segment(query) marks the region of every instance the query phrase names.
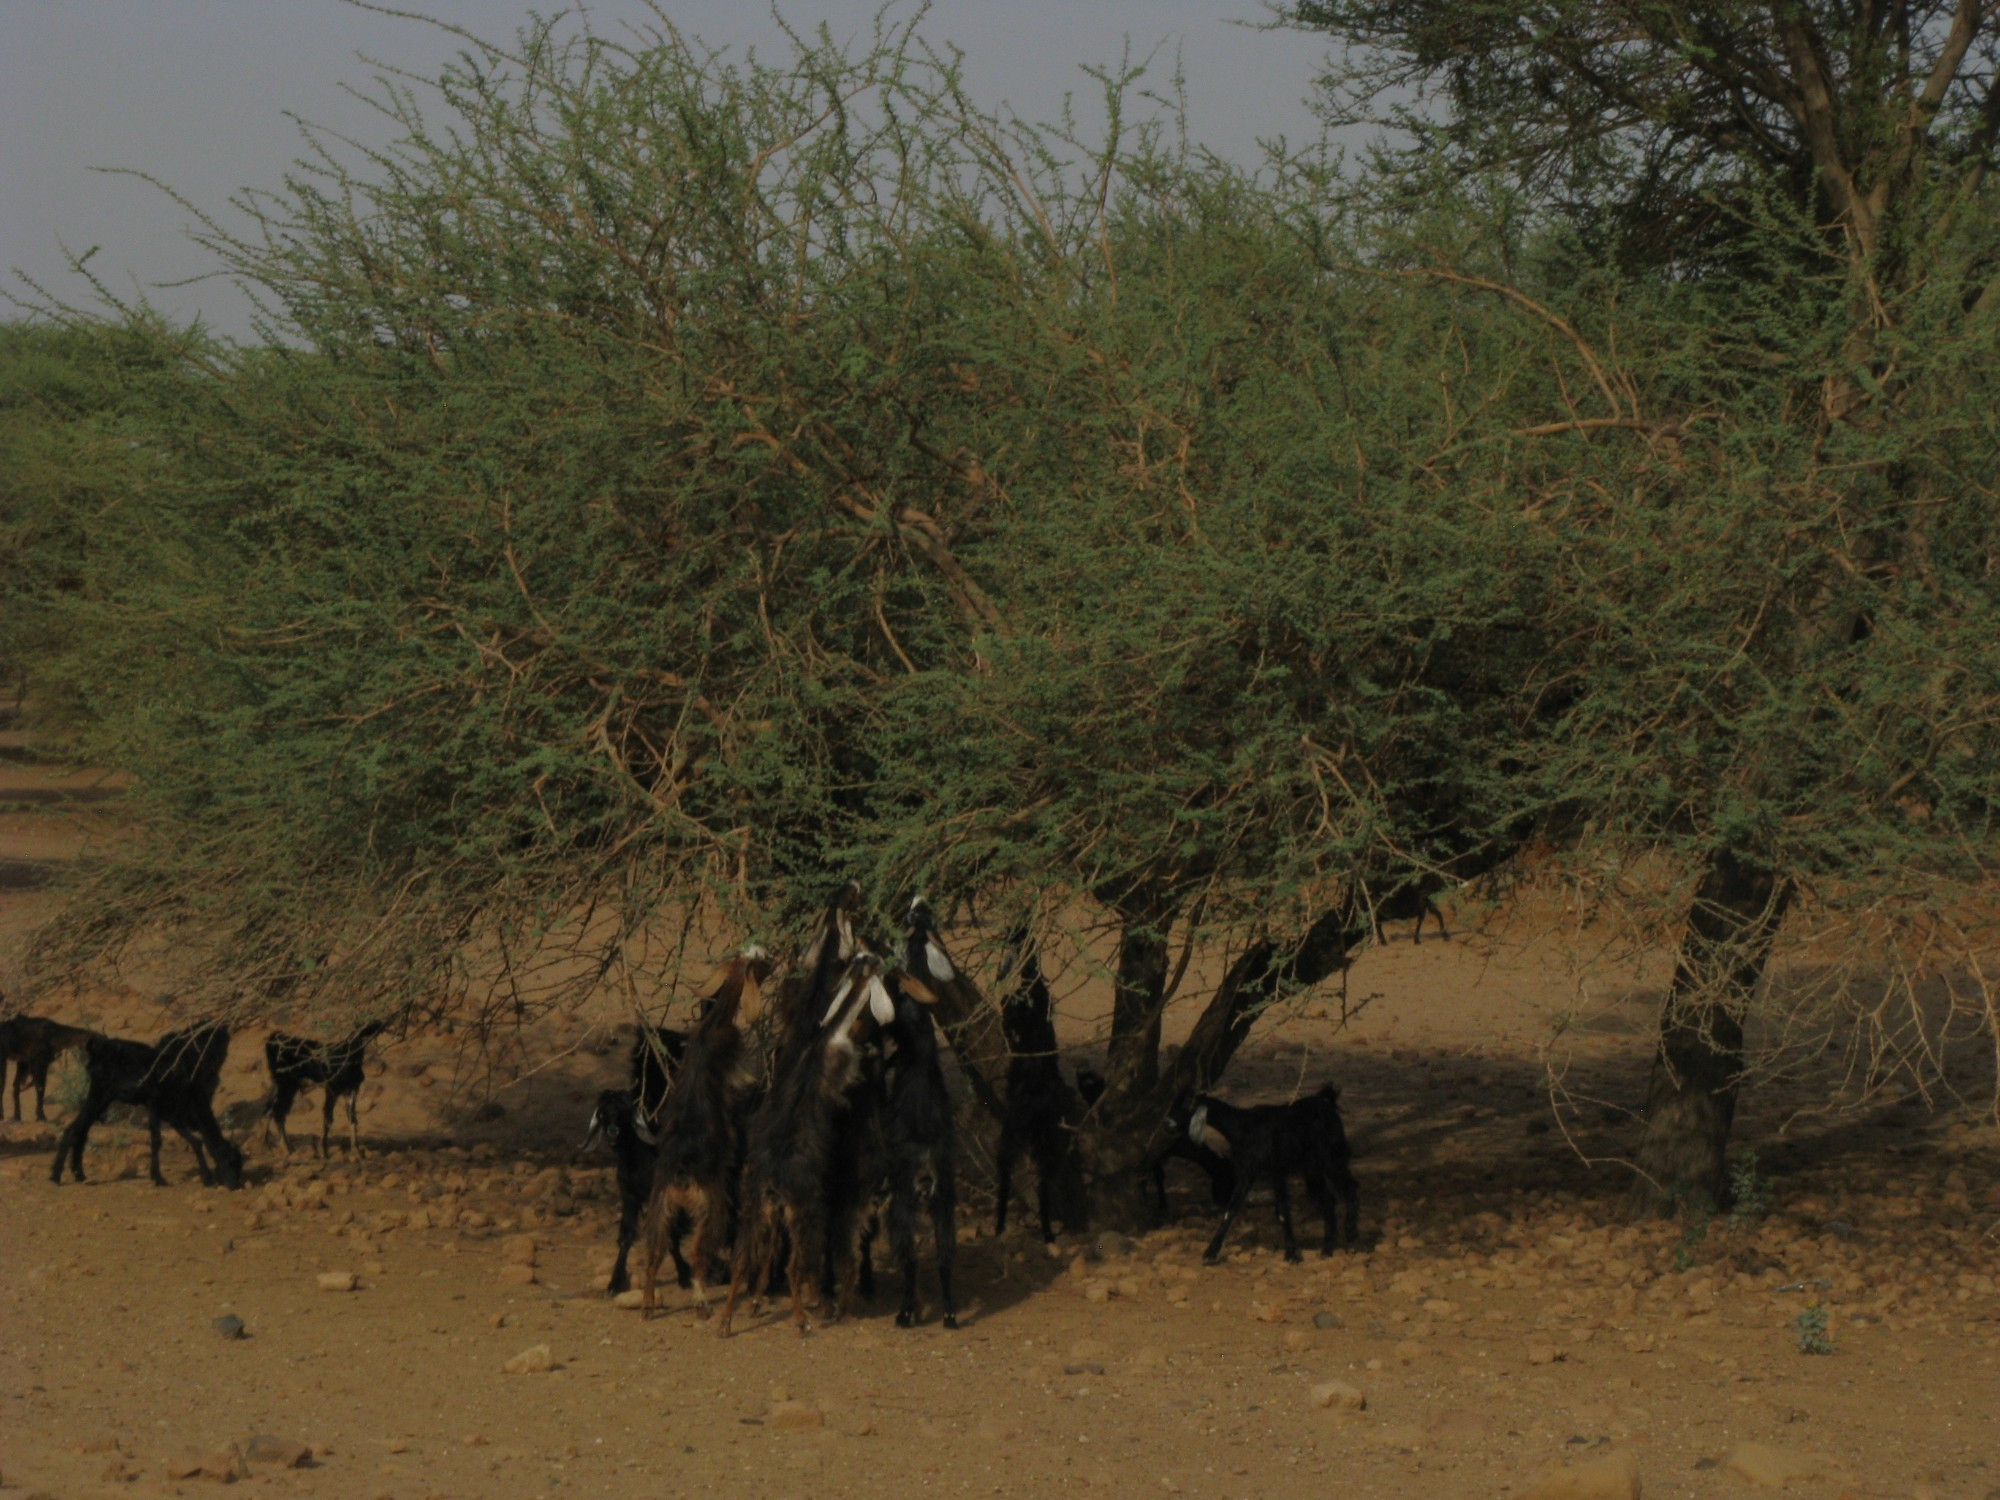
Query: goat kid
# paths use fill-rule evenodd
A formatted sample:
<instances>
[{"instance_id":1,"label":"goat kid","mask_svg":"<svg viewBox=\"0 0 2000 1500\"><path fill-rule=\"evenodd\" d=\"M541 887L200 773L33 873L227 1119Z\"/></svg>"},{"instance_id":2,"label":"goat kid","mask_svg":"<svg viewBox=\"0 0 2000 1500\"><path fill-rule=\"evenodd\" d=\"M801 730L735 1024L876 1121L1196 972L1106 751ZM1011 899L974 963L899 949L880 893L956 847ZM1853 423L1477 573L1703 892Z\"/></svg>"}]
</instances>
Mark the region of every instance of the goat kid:
<instances>
[{"instance_id":1,"label":"goat kid","mask_svg":"<svg viewBox=\"0 0 2000 1500\"><path fill-rule=\"evenodd\" d=\"M589 1152L601 1140L609 1145L614 1157L621 1206L616 1259L606 1291L614 1297L629 1288L628 1257L652 1186L657 1154L657 1140L648 1134L632 1092L606 1089L599 1094L590 1119L583 1149ZM671 1241L680 1285L689 1285L687 1269L679 1256L678 1244Z\"/></svg>"},{"instance_id":2,"label":"goat kid","mask_svg":"<svg viewBox=\"0 0 2000 1500\"><path fill-rule=\"evenodd\" d=\"M1158 1221L1164 1223L1169 1215L1164 1163L1170 1158L1186 1159L1199 1167L1207 1177L1212 1205L1219 1210L1226 1207L1233 1193L1234 1173L1230 1158L1203 1144L1190 1141L1184 1131L1176 1130L1152 1161L1151 1176ZM1079 1066L1076 1076L1076 1090L1086 1112L1096 1107L1106 1090L1107 1084L1103 1076L1087 1066Z\"/></svg>"},{"instance_id":3,"label":"goat kid","mask_svg":"<svg viewBox=\"0 0 2000 1500\"><path fill-rule=\"evenodd\" d=\"M352 1158L359 1160L362 1154L358 1136L358 1096L365 1078L364 1060L367 1044L386 1029L387 1022L377 1019L366 1022L347 1038L330 1043L274 1032L266 1039L264 1051L274 1090L266 1109L263 1134L266 1141L274 1127L286 1156L293 1150L286 1127L286 1118L299 1091L316 1085L323 1089L322 1131L318 1146L321 1160L328 1157L330 1130L337 1103L345 1098Z\"/></svg>"},{"instance_id":4,"label":"goat kid","mask_svg":"<svg viewBox=\"0 0 2000 1500\"><path fill-rule=\"evenodd\" d=\"M155 1186L167 1186L159 1165L162 1121L172 1126L192 1149L203 1185L215 1186L217 1179L233 1190L242 1185L243 1154L224 1136L213 1113L212 1101L229 1045L229 1028L216 1022L167 1032L153 1045L94 1035L83 1044L88 1085L84 1102L58 1142L50 1180L60 1185L66 1159L77 1182L84 1181L83 1152L90 1130L116 1102L145 1106L149 1113L150 1177Z\"/></svg>"},{"instance_id":5,"label":"goat kid","mask_svg":"<svg viewBox=\"0 0 2000 1500\"><path fill-rule=\"evenodd\" d=\"M11 1060L15 1066L13 1093L13 1120L22 1120L21 1097L25 1087L32 1083L37 1096L36 1121L45 1121L45 1090L48 1073L55 1060L64 1053L83 1044L92 1033L85 1029L70 1026L41 1017L19 1015L0 1022L0 1077L4 1077L5 1064Z\"/></svg>"},{"instance_id":6,"label":"goat kid","mask_svg":"<svg viewBox=\"0 0 2000 1500\"><path fill-rule=\"evenodd\" d=\"M1289 1176L1299 1174L1324 1221L1321 1256L1330 1256L1343 1236L1350 1248L1358 1242L1358 1185L1351 1171L1349 1150L1335 1088L1329 1084L1316 1093L1287 1104L1238 1107L1205 1094L1181 1102L1167 1120L1169 1129L1202 1146L1210 1132L1219 1132L1229 1145L1235 1184L1219 1225L1204 1252L1204 1263L1216 1263L1229 1229L1256 1181L1267 1181L1272 1188L1287 1261L1302 1259L1293 1233L1288 1186Z\"/></svg>"}]
</instances>

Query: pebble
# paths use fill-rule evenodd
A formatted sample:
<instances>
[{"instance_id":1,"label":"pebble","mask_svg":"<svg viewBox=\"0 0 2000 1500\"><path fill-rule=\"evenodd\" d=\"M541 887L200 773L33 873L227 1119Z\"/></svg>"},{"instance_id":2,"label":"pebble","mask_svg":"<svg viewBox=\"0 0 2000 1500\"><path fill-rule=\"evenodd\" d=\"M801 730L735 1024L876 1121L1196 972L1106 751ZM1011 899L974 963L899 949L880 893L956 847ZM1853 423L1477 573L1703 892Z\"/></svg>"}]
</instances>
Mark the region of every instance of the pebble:
<instances>
[{"instance_id":1,"label":"pebble","mask_svg":"<svg viewBox=\"0 0 2000 1500\"><path fill-rule=\"evenodd\" d=\"M268 1434L260 1434L250 1438L243 1448L243 1455L249 1463L272 1465L284 1468L303 1468L312 1456L311 1447L305 1443Z\"/></svg>"},{"instance_id":2,"label":"pebble","mask_svg":"<svg viewBox=\"0 0 2000 1500\"><path fill-rule=\"evenodd\" d=\"M515 1235L506 1239L502 1246L502 1259L509 1264L531 1266L536 1265L537 1243L533 1235Z\"/></svg>"},{"instance_id":3,"label":"pebble","mask_svg":"<svg viewBox=\"0 0 2000 1500\"><path fill-rule=\"evenodd\" d=\"M621 1309L634 1310L642 1309L644 1302L644 1294L640 1288L631 1288L616 1295L612 1300L613 1306Z\"/></svg>"},{"instance_id":4,"label":"pebble","mask_svg":"<svg viewBox=\"0 0 2000 1500\"><path fill-rule=\"evenodd\" d=\"M351 1292L357 1289L358 1279L355 1272L342 1270L317 1274L316 1282L320 1290L338 1292Z\"/></svg>"},{"instance_id":5,"label":"pebble","mask_svg":"<svg viewBox=\"0 0 2000 1500\"><path fill-rule=\"evenodd\" d=\"M245 1324L240 1317L232 1314L222 1316L213 1320L213 1327L224 1339L242 1339L245 1335Z\"/></svg>"},{"instance_id":6,"label":"pebble","mask_svg":"<svg viewBox=\"0 0 2000 1500\"><path fill-rule=\"evenodd\" d=\"M1567 1467L1550 1470L1520 1496L1520 1500L1641 1500L1641 1483L1639 1466L1636 1456L1627 1449Z\"/></svg>"},{"instance_id":7,"label":"pebble","mask_svg":"<svg viewBox=\"0 0 2000 1500\"><path fill-rule=\"evenodd\" d=\"M232 1483L247 1476L248 1470L241 1448L232 1445L203 1454L189 1450L165 1464L165 1475L171 1480L205 1477L224 1483Z\"/></svg>"},{"instance_id":8,"label":"pebble","mask_svg":"<svg viewBox=\"0 0 2000 1500\"><path fill-rule=\"evenodd\" d=\"M824 1411L812 1403L800 1400L776 1401L768 1410L765 1420L767 1426L776 1431L802 1431L822 1428L825 1423Z\"/></svg>"},{"instance_id":9,"label":"pebble","mask_svg":"<svg viewBox=\"0 0 2000 1500\"><path fill-rule=\"evenodd\" d=\"M1825 1464L1814 1455L1774 1445L1746 1442L1733 1447L1721 1462L1724 1469L1754 1484L1766 1487L1781 1487L1793 1481L1815 1478L1824 1472Z\"/></svg>"},{"instance_id":10,"label":"pebble","mask_svg":"<svg viewBox=\"0 0 2000 1500\"><path fill-rule=\"evenodd\" d=\"M512 1374L547 1372L557 1368L549 1346L544 1344L531 1347L508 1359L503 1366L504 1372Z\"/></svg>"},{"instance_id":11,"label":"pebble","mask_svg":"<svg viewBox=\"0 0 2000 1500\"><path fill-rule=\"evenodd\" d=\"M1323 1330L1331 1330L1343 1328L1342 1319L1336 1314L1330 1311L1321 1311L1313 1315L1313 1324L1315 1328Z\"/></svg>"},{"instance_id":12,"label":"pebble","mask_svg":"<svg viewBox=\"0 0 2000 1500\"><path fill-rule=\"evenodd\" d=\"M498 1280L502 1285L519 1286L535 1285L537 1281L537 1270L532 1264L509 1263L499 1267Z\"/></svg>"},{"instance_id":13,"label":"pebble","mask_svg":"<svg viewBox=\"0 0 2000 1500\"><path fill-rule=\"evenodd\" d=\"M1561 1361L1566 1358L1564 1351L1551 1342L1538 1341L1528 1345L1526 1357L1529 1365L1545 1365Z\"/></svg>"},{"instance_id":14,"label":"pebble","mask_svg":"<svg viewBox=\"0 0 2000 1500\"><path fill-rule=\"evenodd\" d=\"M1136 1250L1136 1244L1129 1236L1114 1230L1105 1230L1096 1237L1095 1246L1098 1257L1102 1259L1122 1258L1131 1256Z\"/></svg>"},{"instance_id":15,"label":"pebble","mask_svg":"<svg viewBox=\"0 0 2000 1500\"><path fill-rule=\"evenodd\" d=\"M1309 1392L1309 1398L1313 1406L1323 1409L1358 1411L1366 1409L1367 1404L1366 1395L1362 1389L1343 1381L1335 1380L1314 1385Z\"/></svg>"}]
</instances>

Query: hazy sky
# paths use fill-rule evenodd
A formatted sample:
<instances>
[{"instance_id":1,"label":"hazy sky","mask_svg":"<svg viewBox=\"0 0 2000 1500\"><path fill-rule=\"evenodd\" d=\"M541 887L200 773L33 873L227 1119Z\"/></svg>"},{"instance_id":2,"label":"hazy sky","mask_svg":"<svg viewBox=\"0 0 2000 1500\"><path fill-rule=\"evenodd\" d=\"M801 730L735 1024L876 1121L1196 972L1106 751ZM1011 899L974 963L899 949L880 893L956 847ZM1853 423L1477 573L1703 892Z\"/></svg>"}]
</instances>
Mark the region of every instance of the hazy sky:
<instances>
[{"instance_id":1,"label":"hazy sky","mask_svg":"<svg viewBox=\"0 0 2000 1500\"><path fill-rule=\"evenodd\" d=\"M301 144L288 112L361 139L383 139L381 119L341 89L373 76L360 53L421 74L433 71L459 44L436 28L330 0L0 0L0 268L17 294L16 267L66 298L85 294L64 266L61 248L101 247L91 266L122 294L144 282L155 305L240 333L244 310L236 292L216 280L171 290L152 285L198 275L209 262L183 235L188 214L146 183L90 170L111 166L150 172L207 210L225 215L229 193L245 185L274 187ZM1250 161L1258 137L1314 133L1305 97L1326 49L1321 39L1233 24L1263 19L1260 0L936 0L921 27L925 36L965 48L967 78L977 98L1038 118L1053 114L1065 92L1091 93L1079 63L1116 63L1129 40L1135 56L1158 47L1163 83L1177 48L1187 82L1192 134L1224 155ZM662 9L682 31L718 47L776 49L781 42L768 6L736 0L663 0ZM506 41L527 12L526 0L409 0L410 5L486 37ZM832 25L837 37L867 37L875 0L823 0L782 7L795 26ZM599 0L587 7L600 33L646 11L635 0Z\"/></svg>"}]
</instances>

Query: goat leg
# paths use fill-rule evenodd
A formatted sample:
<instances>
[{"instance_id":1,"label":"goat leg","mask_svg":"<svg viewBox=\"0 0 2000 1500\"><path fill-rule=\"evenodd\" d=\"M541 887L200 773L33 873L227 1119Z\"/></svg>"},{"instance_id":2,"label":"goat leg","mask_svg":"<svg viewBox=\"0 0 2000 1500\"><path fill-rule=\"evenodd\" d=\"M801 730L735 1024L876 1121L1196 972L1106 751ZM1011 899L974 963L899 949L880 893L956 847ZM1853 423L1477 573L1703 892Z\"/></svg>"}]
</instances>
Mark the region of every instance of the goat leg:
<instances>
[{"instance_id":1,"label":"goat leg","mask_svg":"<svg viewBox=\"0 0 2000 1500\"><path fill-rule=\"evenodd\" d=\"M1274 1203L1282 1232L1284 1257L1287 1262L1296 1263L1303 1260L1295 1239L1292 1219L1287 1171L1281 1165L1273 1173L1273 1189Z\"/></svg>"},{"instance_id":2,"label":"goat leg","mask_svg":"<svg viewBox=\"0 0 2000 1500\"><path fill-rule=\"evenodd\" d=\"M355 1161L360 1161L363 1155L358 1136L358 1109L359 1087L346 1096L346 1108L350 1130L351 1158Z\"/></svg>"},{"instance_id":3,"label":"goat leg","mask_svg":"<svg viewBox=\"0 0 2000 1500\"><path fill-rule=\"evenodd\" d=\"M915 1212L914 1195L910 1185L900 1182L890 1204L889 1219L891 1249L900 1266L902 1274L902 1302L896 1318L897 1327L913 1327L919 1320L918 1289L918 1260L915 1239Z\"/></svg>"},{"instance_id":4,"label":"goat leg","mask_svg":"<svg viewBox=\"0 0 2000 1500\"><path fill-rule=\"evenodd\" d=\"M952 1282L956 1238L955 1225L955 1192L949 1180L931 1198L930 1209L934 1230L935 1250L942 1308L942 1324L947 1329L956 1329L958 1325Z\"/></svg>"},{"instance_id":5,"label":"goat leg","mask_svg":"<svg viewBox=\"0 0 2000 1500\"><path fill-rule=\"evenodd\" d=\"M1250 1174L1246 1172L1239 1175L1234 1191L1215 1232L1203 1255L1204 1264L1215 1264L1219 1259L1223 1244L1232 1222L1243 1206L1249 1192Z\"/></svg>"},{"instance_id":6,"label":"goat leg","mask_svg":"<svg viewBox=\"0 0 2000 1500\"><path fill-rule=\"evenodd\" d=\"M1004 1233L1009 1203L1012 1170L1017 1147L1011 1134L1004 1128L997 1152L997 1195L998 1205L995 1231L996 1237Z\"/></svg>"}]
</instances>

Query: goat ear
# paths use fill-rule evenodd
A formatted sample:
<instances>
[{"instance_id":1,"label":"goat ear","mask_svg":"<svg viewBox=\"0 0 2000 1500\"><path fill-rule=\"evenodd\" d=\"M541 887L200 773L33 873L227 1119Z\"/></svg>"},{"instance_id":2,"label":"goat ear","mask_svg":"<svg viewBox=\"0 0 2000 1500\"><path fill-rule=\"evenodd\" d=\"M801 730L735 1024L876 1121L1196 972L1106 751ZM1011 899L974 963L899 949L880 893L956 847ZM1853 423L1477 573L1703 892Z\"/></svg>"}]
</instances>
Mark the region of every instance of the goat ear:
<instances>
[{"instance_id":1,"label":"goat ear","mask_svg":"<svg viewBox=\"0 0 2000 1500\"><path fill-rule=\"evenodd\" d=\"M853 982L851 977L844 977L836 991L828 1008L819 1024L823 1027L833 1022L850 994Z\"/></svg>"},{"instance_id":2,"label":"goat ear","mask_svg":"<svg viewBox=\"0 0 2000 1500\"><path fill-rule=\"evenodd\" d=\"M955 976L955 968L951 960L939 943L932 939L926 938L923 950L927 971L939 981L949 983Z\"/></svg>"},{"instance_id":3,"label":"goat ear","mask_svg":"<svg viewBox=\"0 0 2000 1500\"><path fill-rule=\"evenodd\" d=\"M763 1002L762 989L755 968L746 967L743 978L737 1016L738 1026L746 1026L756 1021L763 1012Z\"/></svg>"},{"instance_id":4,"label":"goat ear","mask_svg":"<svg viewBox=\"0 0 2000 1500\"><path fill-rule=\"evenodd\" d=\"M892 1024L895 1018L895 1006L882 979L878 975L870 979L867 990L867 999L870 1013L877 1025L886 1027Z\"/></svg>"},{"instance_id":5,"label":"goat ear","mask_svg":"<svg viewBox=\"0 0 2000 1500\"><path fill-rule=\"evenodd\" d=\"M938 1000L936 992L928 985L914 975L905 973L899 980L899 985L903 993L913 1000L925 1006L934 1006Z\"/></svg>"},{"instance_id":6,"label":"goat ear","mask_svg":"<svg viewBox=\"0 0 2000 1500\"><path fill-rule=\"evenodd\" d=\"M649 1147L657 1148L659 1142L657 1134L648 1126L643 1115L635 1111L633 1118L633 1128L637 1138Z\"/></svg>"},{"instance_id":7,"label":"goat ear","mask_svg":"<svg viewBox=\"0 0 2000 1500\"><path fill-rule=\"evenodd\" d=\"M1189 1140L1196 1145L1205 1144L1206 1126L1208 1110L1206 1104L1198 1104L1194 1110L1188 1121L1186 1134Z\"/></svg>"},{"instance_id":8,"label":"goat ear","mask_svg":"<svg viewBox=\"0 0 2000 1500\"><path fill-rule=\"evenodd\" d=\"M593 1150L603 1133L603 1129L600 1112L594 1111L590 1120L585 1141L582 1148L585 1151Z\"/></svg>"}]
</instances>

